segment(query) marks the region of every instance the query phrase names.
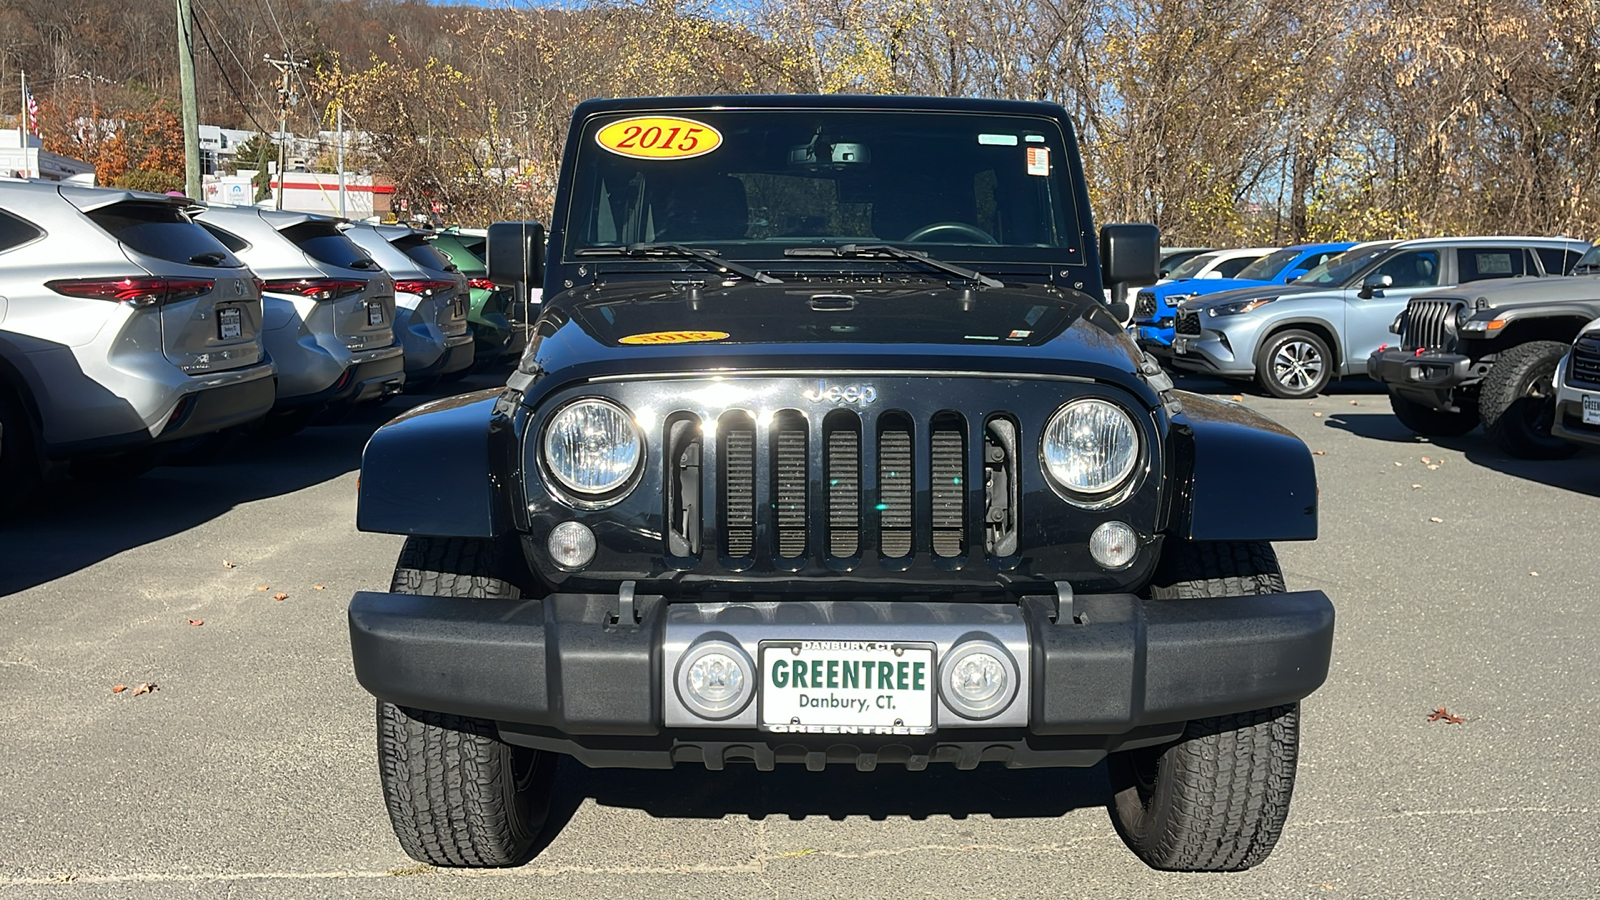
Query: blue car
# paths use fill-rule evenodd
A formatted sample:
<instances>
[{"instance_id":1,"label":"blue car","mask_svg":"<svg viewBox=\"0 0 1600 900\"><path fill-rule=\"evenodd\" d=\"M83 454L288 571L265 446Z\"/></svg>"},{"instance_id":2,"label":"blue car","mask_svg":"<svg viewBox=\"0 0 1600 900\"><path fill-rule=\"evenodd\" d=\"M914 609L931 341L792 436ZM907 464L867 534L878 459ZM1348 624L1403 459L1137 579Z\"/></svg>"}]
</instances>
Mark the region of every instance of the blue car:
<instances>
[{"instance_id":1,"label":"blue car","mask_svg":"<svg viewBox=\"0 0 1600 900\"><path fill-rule=\"evenodd\" d=\"M1174 280L1141 289L1137 293L1129 332L1141 347L1158 356L1169 355L1174 335L1174 318L1177 305L1189 297L1269 284L1285 284L1352 247L1352 242L1295 245L1275 251L1251 263L1232 278L1202 278Z\"/></svg>"}]
</instances>

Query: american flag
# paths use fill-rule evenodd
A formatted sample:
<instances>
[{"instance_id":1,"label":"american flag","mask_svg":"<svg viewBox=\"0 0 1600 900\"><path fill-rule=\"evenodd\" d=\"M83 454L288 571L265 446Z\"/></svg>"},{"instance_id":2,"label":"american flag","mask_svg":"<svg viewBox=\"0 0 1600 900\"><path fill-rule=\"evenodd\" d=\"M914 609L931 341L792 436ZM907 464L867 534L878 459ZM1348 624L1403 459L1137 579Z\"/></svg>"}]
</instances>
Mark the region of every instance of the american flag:
<instances>
[{"instance_id":1,"label":"american flag","mask_svg":"<svg viewBox=\"0 0 1600 900\"><path fill-rule=\"evenodd\" d=\"M38 119L38 104L30 89L24 87L24 98L28 121L27 126L28 132L34 134L39 134Z\"/></svg>"}]
</instances>

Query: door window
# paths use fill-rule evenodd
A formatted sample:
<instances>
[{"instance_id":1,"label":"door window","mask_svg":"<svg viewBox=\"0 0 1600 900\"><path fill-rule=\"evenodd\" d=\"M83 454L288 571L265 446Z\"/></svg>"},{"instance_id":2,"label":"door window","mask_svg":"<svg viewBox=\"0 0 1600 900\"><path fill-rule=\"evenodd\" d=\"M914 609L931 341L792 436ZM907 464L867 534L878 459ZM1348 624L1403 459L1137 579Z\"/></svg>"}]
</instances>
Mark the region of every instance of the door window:
<instances>
[{"instance_id":1,"label":"door window","mask_svg":"<svg viewBox=\"0 0 1600 900\"><path fill-rule=\"evenodd\" d=\"M1381 276L1386 275L1391 278L1391 289L1412 288L1436 286L1439 284L1439 252L1431 249L1405 252L1400 253L1381 264L1372 274Z\"/></svg>"},{"instance_id":2,"label":"door window","mask_svg":"<svg viewBox=\"0 0 1600 900\"><path fill-rule=\"evenodd\" d=\"M1463 248L1456 251L1459 274L1458 282L1463 283L1487 279L1506 278L1524 275L1527 271L1526 252L1521 248Z\"/></svg>"}]
</instances>

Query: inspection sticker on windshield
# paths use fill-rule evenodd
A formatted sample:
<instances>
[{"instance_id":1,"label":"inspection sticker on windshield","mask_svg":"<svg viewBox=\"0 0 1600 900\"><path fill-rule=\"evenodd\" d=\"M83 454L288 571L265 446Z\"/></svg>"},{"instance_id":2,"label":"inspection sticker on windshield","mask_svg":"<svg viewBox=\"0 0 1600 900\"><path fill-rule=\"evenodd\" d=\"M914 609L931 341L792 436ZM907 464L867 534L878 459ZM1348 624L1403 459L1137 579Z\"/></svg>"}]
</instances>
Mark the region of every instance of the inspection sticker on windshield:
<instances>
[{"instance_id":1,"label":"inspection sticker on windshield","mask_svg":"<svg viewBox=\"0 0 1600 900\"><path fill-rule=\"evenodd\" d=\"M597 143L609 151L623 156L646 159L686 159L710 153L722 143L720 131L705 123L672 116L644 116L630 118L611 123L600 129L596 136Z\"/></svg>"},{"instance_id":2,"label":"inspection sticker on windshield","mask_svg":"<svg viewBox=\"0 0 1600 900\"><path fill-rule=\"evenodd\" d=\"M933 644L872 641L827 641L764 641L760 643L760 723L763 730L793 733L920 734L933 730L936 689L935 648Z\"/></svg>"},{"instance_id":3,"label":"inspection sticker on windshield","mask_svg":"<svg viewBox=\"0 0 1600 900\"><path fill-rule=\"evenodd\" d=\"M1027 155L1027 174L1034 176L1049 176L1049 149L1041 147L1028 147L1026 151Z\"/></svg>"},{"instance_id":4,"label":"inspection sticker on windshield","mask_svg":"<svg viewBox=\"0 0 1600 900\"><path fill-rule=\"evenodd\" d=\"M731 337L728 333L717 331L670 331L631 335L620 338L620 343L630 345L654 345L720 341Z\"/></svg>"}]
</instances>

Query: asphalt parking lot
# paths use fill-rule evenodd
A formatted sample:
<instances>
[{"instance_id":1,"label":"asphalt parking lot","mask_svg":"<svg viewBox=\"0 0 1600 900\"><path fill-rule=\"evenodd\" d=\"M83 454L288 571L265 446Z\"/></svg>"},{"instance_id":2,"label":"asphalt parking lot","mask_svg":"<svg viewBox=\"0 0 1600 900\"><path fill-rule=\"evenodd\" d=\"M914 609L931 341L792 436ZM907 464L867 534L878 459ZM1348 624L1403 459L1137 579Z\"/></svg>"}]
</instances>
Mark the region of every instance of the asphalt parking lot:
<instances>
[{"instance_id":1,"label":"asphalt parking lot","mask_svg":"<svg viewBox=\"0 0 1600 900\"><path fill-rule=\"evenodd\" d=\"M383 810L374 763L371 699L352 680L344 615L352 591L384 588L402 539L354 532L358 454L367 434L411 399L281 441L237 444L227 462L205 468L164 468L131 483L53 485L28 518L0 530L0 896L224 896L877 897L1593 897L1600 893L1600 755L1594 752L1595 717L1600 714L1600 541L1600 452L1547 463L1504 459L1478 434L1436 444L1416 441L1398 425L1375 387L1360 382L1308 403L1243 394L1243 401L1292 428L1320 455L1322 539L1278 546L1290 588L1325 589L1339 610L1330 682L1306 702L1300 775L1289 826L1273 857L1251 873L1199 876L1152 873L1123 848L1107 819L1105 770L893 772L605 771L565 765L555 819L566 824L527 867L481 874L420 868L396 846ZM1222 382L1190 380L1181 387L1234 396ZM1463 722L1427 721L1440 705Z\"/></svg>"}]
</instances>

